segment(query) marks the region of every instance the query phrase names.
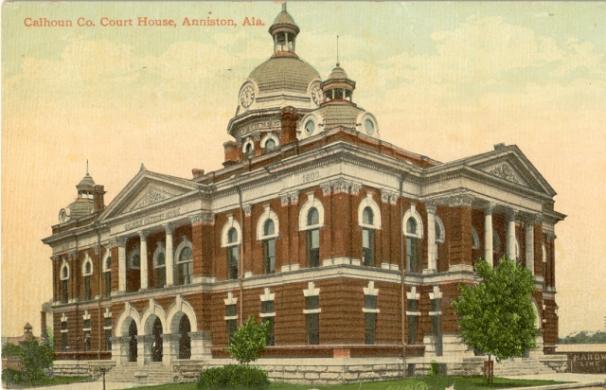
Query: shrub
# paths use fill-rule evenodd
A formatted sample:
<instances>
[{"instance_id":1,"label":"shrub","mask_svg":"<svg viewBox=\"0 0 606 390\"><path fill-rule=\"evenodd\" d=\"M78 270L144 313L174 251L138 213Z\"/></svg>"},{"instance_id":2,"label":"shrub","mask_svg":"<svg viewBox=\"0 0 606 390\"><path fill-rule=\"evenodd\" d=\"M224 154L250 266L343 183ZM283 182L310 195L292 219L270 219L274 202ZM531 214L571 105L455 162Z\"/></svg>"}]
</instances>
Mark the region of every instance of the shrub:
<instances>
[{"instance_id":1,"label":"shrub","mask_svg":"<svg viewBox=\"0 0 606 390\"><path fill-rule=\"evenodd\" d=\"M269 386L269 381L265 372L259 368L241 365L226 365L226 366L207 369L200 374L197 385L197 389L204 390L266 390Z\"/></svg>"},{"instance_id":2,"label":"shrub","mask_svg":"<svg viewBox=\"0 0 606 390\"><path fill-rule=\"evenodd\" d=\"M7 344L4 348L2 352L7 356L18 358L22 366L22 370L7 369L3 371L3 379L8 383L33 385L41 383L47 376L46 371L52 365L53 351L51 346L46 343L40 343L36 340L29 340L21 342L19 346Z\"/></svg>"},{"instance_id":3,"label":"shrub","mask_svg":"<svg viewBox=\"0 0 606 390\"><path fill-rule=\"evenodd\" d=\"M2 372L2 381L7 384L18 384L22 382L22 376L20 371L15 369L9 368L5 368Z\"/></svg>"},{"instance_id":4,"label":"shrub","mask_svg":"<svg viewBox=\"0 0 606 390\"><path fill-rule=\"evenodd\" d=\"M437 362L434 360L432 360L430 364L430 369L428 373L429 376L436 376L440 375L440 368L438 362Z\"/></svg>"},{"instance_id":5,"label":"shrub","mask_svg":"<svg viewBox=\"0 0 606 390\"><path fill-rule=\"evenodd\" d=\"M268 322L257 323L255 319L251 316L241 327L240 326L231 338L228 348L228 350L232 357L238 361L238 362L246 364L255 360L264 351L266 344L268 332Z\"/></svg>"}]
</instances>

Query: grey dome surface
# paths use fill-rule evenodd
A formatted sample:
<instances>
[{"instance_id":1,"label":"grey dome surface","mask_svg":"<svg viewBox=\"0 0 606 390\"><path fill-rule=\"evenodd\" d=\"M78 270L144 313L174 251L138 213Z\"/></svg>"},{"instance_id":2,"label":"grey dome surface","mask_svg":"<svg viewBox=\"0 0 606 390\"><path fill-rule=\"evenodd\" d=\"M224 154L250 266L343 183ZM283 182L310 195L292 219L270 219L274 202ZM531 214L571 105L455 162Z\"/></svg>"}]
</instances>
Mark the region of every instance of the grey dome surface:
<instances>
[{"instance_id":1,"label":"grey dome surface","mask_svg":"<svg viewBox=\"0 0 606 390\"><path fill-rule=\"evenodd\" d=\"M306 93L310 82L316 79L320 79L319 73L310 65L297 57L279 57L275 56L267 60L255 68L248 77L256 82L260 92L270 92L284 90L302 93Z\"/></svg>"}]
</instances>

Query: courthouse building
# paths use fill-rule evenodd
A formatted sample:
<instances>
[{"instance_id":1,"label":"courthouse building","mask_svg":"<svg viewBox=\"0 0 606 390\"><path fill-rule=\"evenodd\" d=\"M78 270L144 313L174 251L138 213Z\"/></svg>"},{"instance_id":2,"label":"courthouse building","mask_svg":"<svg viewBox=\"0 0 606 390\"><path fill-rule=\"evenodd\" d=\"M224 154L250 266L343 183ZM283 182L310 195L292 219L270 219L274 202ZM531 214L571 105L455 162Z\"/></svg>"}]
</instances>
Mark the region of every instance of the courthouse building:
<instances>
[{"instance_id":1,"label":"courthouse building","mask_svg":"<svg viewBox=\"0 0 606 390\"><path fill-rule=\"evenodd\" d=\"M558 318L555 298L554 225L565 217L554 209L555 191L517 146L500 144L483 153L445 163L403 149L381 138L380 119L356 104L356 83L338 62L326 78L296 54L296 40L300 30L284 7L269 29L274 54L252 71L239 90L237 112L227 125L228 139L223 145L225 156L222 169L211 172L193 169L191 178L175 177L141 168L109 204L104 203L104 186L97 184L88 173L77 185L77 199L59 212L59 221L44 242L52 248L54 341L58 360L112 360L117 365L172 365L186 361L211 362L225 357L229 336L250 316L271 322L266 359L356 359L397 358L409 363L431 360L451 362L475 355L458 337L457 319L450 302L457 297L459 284L478 283L474 267L480 257L495 265L505 254L533 272L536 283L533 299L539 332L537 354L553 352L558 335Z\"/></svg>"}]
</instances>

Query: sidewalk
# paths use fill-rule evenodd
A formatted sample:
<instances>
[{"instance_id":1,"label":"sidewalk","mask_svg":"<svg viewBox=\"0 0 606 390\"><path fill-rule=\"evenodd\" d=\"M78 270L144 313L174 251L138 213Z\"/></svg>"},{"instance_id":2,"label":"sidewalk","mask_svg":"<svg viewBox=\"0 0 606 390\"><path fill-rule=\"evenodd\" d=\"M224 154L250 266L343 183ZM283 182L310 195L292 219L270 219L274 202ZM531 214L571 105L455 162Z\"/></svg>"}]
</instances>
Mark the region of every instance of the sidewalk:
<instances>
[{"instance_id":1,"label":"sidewalk","mask_svg":"<svg viewBox=\"0 0 606 390\"><path fill-rule=\"evenodd\" d=\"M505 378L518 379L530 379L551 380L565 382L572 382L563 384L528 387L517 387L516 390L528 390L526 389L541 390L570 389L606 389L606 374L590 374L568 373L555 373L551 374L522 375L514 376L504 376Z\"/></svg>"},{"instance_id":2,"label":"sidewalk","mask_svg":"<svg viewBox=\"0 0 606 390\"><path fill-rule=\"evenodd\" d=\"M103 390L103 385L101 380L98 380L94 382L81 382L73 383L65 385L47 386L41 387L33 387L32 389L62 390ZM106 382L105 390L115 390L124 389L143 386L144 385L132 383L126 383Z\"/></svg>"}]
</instances>

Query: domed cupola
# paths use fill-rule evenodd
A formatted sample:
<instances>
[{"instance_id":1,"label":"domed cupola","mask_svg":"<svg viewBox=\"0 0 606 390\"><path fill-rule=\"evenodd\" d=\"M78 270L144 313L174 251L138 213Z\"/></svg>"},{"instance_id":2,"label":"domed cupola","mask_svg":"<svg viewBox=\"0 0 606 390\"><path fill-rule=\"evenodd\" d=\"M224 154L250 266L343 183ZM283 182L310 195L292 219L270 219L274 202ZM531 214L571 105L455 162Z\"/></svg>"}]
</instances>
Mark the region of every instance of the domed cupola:
<instances>
[{"instance_id":1,"label":"domed cupola","mask_svg":"<svg viewBox=\"0 0 606 390\"><path fill-rule=\"evenodd\" d=\"M324 100L323 104L340 103L347 103L354 104L352 98L356 84L354 80L349 79L344 69L337 63L326 80L320 84L323 92Z\"/></svg>"},{"instance_id":2,"label":"domed cupola","mask_svg":"<svg viewBox=\"0 0 606 390\"><path fill-rule=\"evenodd\" d=\"M300 30L291 15L286 11L286 3L282 3L282 11L278 14L273 23L269 28L269 32L272 36L274 41L274 56L296 56L295 49L295 45L296 37Z\"/></svg>"},{"instance_id":3,"label":"domed cupola","mask_svg":"<svg viewBox=\"0 0 606 390\"><path fill-rule=\"evenodd\" d=\"M341 67L338 61L336 65L332 70L327 79L321 83L323 97L323 101L317 109L308 113L302 117L298 124L297 133L297 137L301 140L334 129L340 128L359 132L374 138L379 138L379 132L376 118L373 115L357 105L353 100L353 92L356 86L356 82L349 78L345 70Z\"/></svg>"},{"instance_id":4,"label":"domed cupola","mask_svg":"<svg viewBox=\"0 0 606 390\"><path fill-rule=\"evenodd\" d=\"M300 30L284 4L268 31L272 37L273 45L273 53L269 58L254 68L240 88L238 96L238 105L235 115L230 121L227 128L228 133L233 136L238 147L244 152L246 144L252 142L257 144L254 149L258 151L264 147L258 142L269 136L278 138L281 131L281 110L287 107L293 107L298 114L303 114L319 107L323 99L320 74L315 68L300 58L295 51L295 43Z\"/></svg>"},{"instance_id":5,"label":"domed cupola","mask_svg":"<svg viewBox=\"0 0 606 390\"><path fill-rule=\"evenodd\" d=\"M103 186L95 183L88 171L88 162L87 164L87 171L85 175L76 186L78 195L75 201L70 204L65 208L61 209L59 213L59 222L62 223L67 222L72 219L87 216L104 208L103 197L105 192Z\"/></svg>"}]
</instances>

